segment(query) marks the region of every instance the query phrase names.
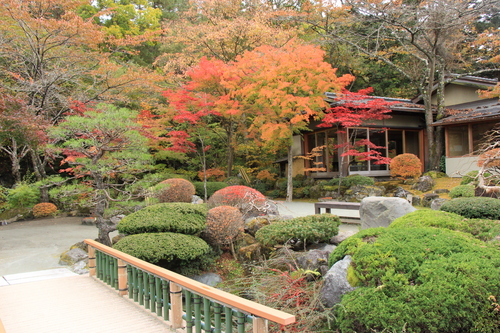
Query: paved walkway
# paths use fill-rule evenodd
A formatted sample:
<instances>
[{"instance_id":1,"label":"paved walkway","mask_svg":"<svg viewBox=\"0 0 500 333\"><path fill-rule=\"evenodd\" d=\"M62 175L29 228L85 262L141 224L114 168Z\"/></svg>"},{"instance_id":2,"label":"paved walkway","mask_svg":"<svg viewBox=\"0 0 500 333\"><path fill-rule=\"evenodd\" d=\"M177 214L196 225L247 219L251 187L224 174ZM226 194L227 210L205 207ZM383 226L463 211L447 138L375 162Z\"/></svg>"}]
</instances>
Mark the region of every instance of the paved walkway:
<instances>
[{"instance_id":1,"label":"paved walkway","mask_svg":"<svg viewBox=\"0 0 500 333\"><path fill-rule=\"evenodd\" d=\"M127 299L120 296L112 289L91 278L87 275L77 276L57 278L0 287L0 318L7 333L100 333L135 333L172 332L167 325L153 315L147 312Z\"/></svg>"}]
</instances>

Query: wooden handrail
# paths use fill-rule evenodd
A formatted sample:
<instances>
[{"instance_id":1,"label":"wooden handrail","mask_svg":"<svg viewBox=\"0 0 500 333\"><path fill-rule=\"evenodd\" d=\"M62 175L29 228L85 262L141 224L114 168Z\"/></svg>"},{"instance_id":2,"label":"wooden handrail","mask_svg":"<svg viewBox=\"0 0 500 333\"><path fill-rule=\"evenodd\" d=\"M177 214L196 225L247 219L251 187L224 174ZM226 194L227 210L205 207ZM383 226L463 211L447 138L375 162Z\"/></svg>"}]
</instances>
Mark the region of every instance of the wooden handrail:
<instances>
[{"instance_id":1,"label":"wooden handrail","mask_svg":"<svg viewBox=\"0 0 500 333\"><path fill-rule=\"evenodd\" d=\"M212 287L179 274L160 267L99 243L87 238L84 242L90 246L141 269L157 276L178 284L189 290L199 294L205 297L213 299L228 306L277 323L283 325L287 325L295 322L295 316L279 310L271 308Z\"/></svg>"}]
</instances>

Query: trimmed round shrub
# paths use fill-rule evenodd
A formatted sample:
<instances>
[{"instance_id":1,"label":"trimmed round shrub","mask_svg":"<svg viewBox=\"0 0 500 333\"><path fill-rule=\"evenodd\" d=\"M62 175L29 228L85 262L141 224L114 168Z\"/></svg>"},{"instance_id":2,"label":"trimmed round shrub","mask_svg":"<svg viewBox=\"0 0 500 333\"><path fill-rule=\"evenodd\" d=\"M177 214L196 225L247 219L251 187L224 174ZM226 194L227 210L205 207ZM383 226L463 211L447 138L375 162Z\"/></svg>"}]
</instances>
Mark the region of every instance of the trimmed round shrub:
<instances>
[{"instance_id":1,"label":"trimmed round shrub","mask_svg":"<svg viewBox=\"0 0 500 333\"><path fill-rule=\"evenodd\" d=\"M211 197L215 192L219 190L229 186L227 183L223 182L207 182L207 197ZM192 182L195 187L196 193L194 193L200 197L200 198L204 198L204 183L202 182Z\"/></svg>"},{"instance_id":2,"label":"trimmed round shrub","mask_svg":"<svg viewBox=\"0 0 500 333\"><path fill-rule=\"evenodd\" d=\"M55 216L57 212L57 207L53 203L49 203L45 202L46 203L42 203L36 204L33 208L32 213L35 218L40 218L44 217Z\"/></svg>"},{"instance_id":3,"label":"trimmed round shrub","mask_svg":"<svg viewBox=\"0 0 500 333\"><path fill-rule=\"evenodd\" d=\"M495 238L500 232L500 221L484 219L469 219L454 213L444 212L446 211L422 210L417 210L394 220L388 228L407 228L430 227L441 228L468 233L481 240L485 241L489 241Z\"/></svg>"},{"instance_id":4,"label":"trimmed round shrub","mask_svg":"<svg viewBox=\"0 0 500 333\"><path fill-rule=\"evenodd\" d=\"M431 227L442 228L467 232L467 223L465 222L463 217L457 214L448 212L431 210L417 210L395 219L387 228L426 227Z\"/></svg>"},{"instance_id":5,"label":"trimmed round shrub","mask_svg":"<svg viewBox=\"0 0 500 333\"><path fill-rule=\"evenodd\" d=\"M193 184L186 179L178 178L173 178L160 182L158 192L155 194L161 203L174 202L183 202L190 203L192 202L192 198L195 193L195 188Z\"/></svg>"},{"instance_id":6,"label":"trimmed round shrub","mask_svg":"<svg viewBox=\"0 0 500 333\"><path fill-rule=\"evenodd\" d=\"M178 203L163 203L144 208L123 218L118 224L117 228L121 234L134 234L160 232L174 232L183 234L194 235L204 230L206 221L207 210L206 205L202 204Z\"/></svg>"},{"instance_id":7,"label":"trimmed round shrub","mask_svg":"<svg viewBox=\"0 0 500 333\"><path fill-rule=\"evenodd\" d=\"M354 278L349 279L351 283L356 282L357 289L343 296L340 304L334 308L335 328L342 332L413 332L417 333L432 332L448 333L461 332L496 332L498 328L498 316L488 299L490 295L498 295L500 291L500 252L487 244L459 232L444 229L423 227L410 230L403 228L377 228L363 230L343 242L331 253L329 265L349 254L353 259L349 269Z\"/></svg>"},{"instance_id":8,"label":"trimmed round shrub","mask_svg":"<svg viewBox=\"0 0 500 333\"><path fill-rule=\"evenodd\" d=\"M391 161L390 166L390 170L391 176L396 177L400 177L404 179L416 178L421 175L422 163L416 155L412 154L401 154L394 157Z\"/></svg>"},{"instance_id":9,"label":"trimmed round shrub","mask_svg":"<svg viewBox=\"0 0 500 333\"><path fill-rule=\"evenodd\" d=\"M332 237L338 234L339 226L341 222L338 216L330 214L317 214L303 217L299 217L289 220L281 221L277 221L258 230L255 236L256 240L264 246L271 247L288 243L300 243L304 245L322 242L327 242Z\"/></svg>"},{"instance_id":10,"label":"trimmed round shrub","mask_svg":"<svg viewBox=\"0 0 500 333\"><path fill-rule=\"evenodd\" d=\"M201 236L204 239L210 244L216 246L222 246L231 244L240 233L244 231L244 222L242 214L237 207L225 206L218 206L209 210L207 216L206 227Z\"/></svg>"},{"instance_id":11,"label":"trimmed round shrub","mask_svg":"<svg viewBox=\"0 0 500 333\"><path fill-rule=\"evenodd\" d=\"M460 185L455 187L450 190L449 195L451 198L466 197L474 197L475 195L475 187L472 185Z\"/></svg>"},{"instance_id":12,"label":"trimmed round shrub","mask_svg":"<svg viewBox=\"0 0 500 333\"><path fill-rule=\"evenodd\" d=\"M198 237L194 236L168 232L166 233L148 233L126 236L116 243L113 247L118 250L148 262L178 272L184 266L192 264L196 260L206 255L210 252L210 247L205 241Z\"/></svg>"},{"instance_id":13,"label":"trimmed round shrub","mask_svg":"<svg viewBox=\"0 0 500 333\"><path fill-rule=\"evenodd\" d=\"M327 186L340 186L348 188L352 186L359 185L374 185L375 183L374 179L370 177L354 174L356 175L350 175L346 177L340 178L334 178L326 182Z\"/></svg>"},{"instance_id":14,"label":"trimmed round shrub","mask_svg":"<svg viewBox=\"0 0 500 333\"><path fill-rule=\"evenodd\" d=\"M265 196L260 192L250 187L239 185L229 186L215 192L210 198L207 203L209 209L219 206L227 206L238 207L244 218L261 216L271 214L276 214L275 207L269 204Z\"/></svg>"},{"instance_id":15,"label":"trimmed round shrub","mask_svg":"<svg viewBox=\"0 0 500 333\"><path fill-rule=\"evenodd\" d=\"M468 218L491 219L496 220L500 220L500 201L499 199L484 197L473 197L471 198L457 198L446 202L441 206L440 210L455 213Z\"/></svg>"}]
</instances>

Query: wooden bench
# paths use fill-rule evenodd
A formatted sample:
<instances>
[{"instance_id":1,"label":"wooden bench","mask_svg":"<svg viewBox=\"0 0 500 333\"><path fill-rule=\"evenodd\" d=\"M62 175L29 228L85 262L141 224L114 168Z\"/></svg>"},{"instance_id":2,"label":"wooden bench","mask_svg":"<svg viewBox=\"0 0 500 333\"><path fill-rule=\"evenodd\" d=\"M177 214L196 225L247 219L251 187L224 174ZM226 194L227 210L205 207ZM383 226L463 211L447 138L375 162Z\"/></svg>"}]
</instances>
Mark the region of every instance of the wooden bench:
<instances>
[{"instance_id":1,"label":"wooden bench","mask_svg":"<svg viewBox=\"0 0 500 333\"><path fill-rule=\"evenodd\" d=\"M318 202L314 204L315 208L315 214L321 214L321 209L325 209L325 213L331 213L331 210L354 210L359 211L360 207L360 202L352 202L330 201L326 201L324 202ZM343 214L341 212L337 212L332 214L338 215L343 223L360 223L360 218Z\"/></svg>"}]
</instances>

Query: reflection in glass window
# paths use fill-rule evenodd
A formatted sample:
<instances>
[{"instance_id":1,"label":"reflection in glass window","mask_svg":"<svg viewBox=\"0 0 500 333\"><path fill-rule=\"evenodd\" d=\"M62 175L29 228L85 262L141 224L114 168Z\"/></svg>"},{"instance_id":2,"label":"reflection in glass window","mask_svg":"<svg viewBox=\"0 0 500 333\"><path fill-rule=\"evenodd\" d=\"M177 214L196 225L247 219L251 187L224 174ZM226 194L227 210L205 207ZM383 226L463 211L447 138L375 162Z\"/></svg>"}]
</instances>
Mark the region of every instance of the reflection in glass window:
<instances>
[{"instance_id":1,"label":"reflection in glass window","mask_svg":"<svg viewBox=\"0 0 500 333\"><path fill-rule=\"evenodd\" d=\"M468 125L462 126L454 126L448 128L448 157L456 157L465 155L469 154Z\"/></svg>"}]
</instances>

